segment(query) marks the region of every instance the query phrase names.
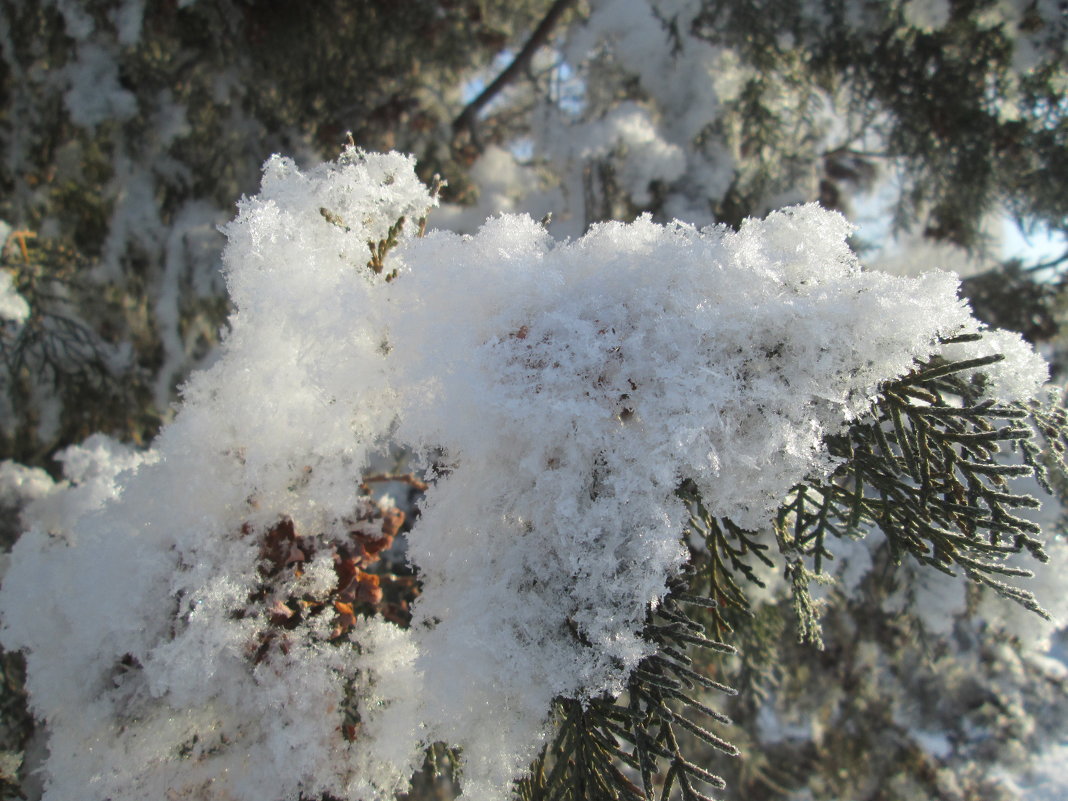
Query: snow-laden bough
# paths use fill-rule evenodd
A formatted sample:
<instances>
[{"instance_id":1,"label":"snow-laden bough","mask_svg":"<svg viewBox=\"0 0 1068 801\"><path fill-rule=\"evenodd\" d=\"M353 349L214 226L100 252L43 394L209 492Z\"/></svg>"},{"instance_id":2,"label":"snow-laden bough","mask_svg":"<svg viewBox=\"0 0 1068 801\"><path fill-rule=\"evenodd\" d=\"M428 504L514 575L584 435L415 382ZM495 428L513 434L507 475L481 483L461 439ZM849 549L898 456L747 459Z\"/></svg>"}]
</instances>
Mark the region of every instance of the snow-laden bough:
<instances>
[{"instance_id":1,"label":"snow-laden bough","mask_svg":"<svg viewBox=\"0 0 1068 801\"><path fill-rule=\"evenodd\" d=\"M688 512L675 493L684 480L699 490L709 511L753 530L765 526L792 485L835 468L823 442L870 408L880 385L941 352L940 340L980 330L948 273L905 279L862 270L846 242L851 226L839 215L809 204L748 221L737 231L638 221L596 225L578 241L558 242L524 215L492 218L473 236L421 231L416 222L434 203L407 157L347 152L340 161L303 172L283 158L268 161L260 194L244 200L226 232L225 272L235 310L216 361L188 381L179 413L146 453L99 438L67 453L68 479L31 504L0 593L3 646L26 651L33 711L49 726L46 799L226 798L271 801L323 795L384 800L405 787L427 744L440 740L463 749L465 796L482 801L505 798L546 737L552 700L617 694L652 646L640 636L645 617L687 558L681 539ZM432 478L407 547L423 585L408 629L374 616L334 625L328 615L311 616L264 641L286 598L341 597L350 537L368 546L385 541L389 517L358 490L372 457L389 444L408 448ZM995 339L1008 355L987 382L991 395L1008 401L1032 396L1046 378L1046 364L1012 334ZM368 269L368 243L398 242L380 273ZM957 359L986 340L952 346Z\"/></svg>"}]
</instances>

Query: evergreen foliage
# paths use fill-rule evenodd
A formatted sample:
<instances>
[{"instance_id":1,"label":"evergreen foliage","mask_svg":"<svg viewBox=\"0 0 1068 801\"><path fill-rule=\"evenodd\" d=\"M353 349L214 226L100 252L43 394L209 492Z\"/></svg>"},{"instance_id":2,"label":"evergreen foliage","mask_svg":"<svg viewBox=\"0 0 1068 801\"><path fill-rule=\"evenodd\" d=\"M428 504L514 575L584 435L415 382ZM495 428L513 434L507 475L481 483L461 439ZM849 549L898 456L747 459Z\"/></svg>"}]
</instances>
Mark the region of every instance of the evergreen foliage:
<instances>
[{"instance_id":1,"label":"evergreen foliage","mask_svg":"<svg viewBox=\"0 0 1068 801\"><path fill-rule=\"evenodd\" d=\"M1032 478L1052 496L1047 461L1062 478L1067 473L1063 457L1068 420L1058 404L981 401L983 378L960 375L1003 360L1002 354L985 357L948 362L940 358L883 387L871 413L850 425L846 434L829 438L829 450L842 464L828 479L799 484L782 504L775 522L776 540L792 580L802 639L820 643L818 620L807 591L808 582L821 574L825 559L833 557L824 544L828 537L858 537L876 529L886 537L892 562L899 565L905 555L954 577L954 566L969 580L986 586L1044 617L1050 617L1031 592L1007 584L1003 577L1030 577L1031 570L1005 562L1009 557L1023 553L1046 563L1040 525L1013 512L1040 507L1040 501L1026 492L1012 491L1011 479ZM709 538L714 594L737 609L749 608L733 576L740 574L757 583L751 567L739 558L749 553L767 561L755 532L744 532L727 520L714 521L699 504L701 528ZM1018 455L1015 464L1000 458L1006 444ZM952 342L978 340L981 335L968 335ZM731 532L737 545L723 537L723 531ZM730 569L724 569L723 554L730 560ZM811 573L802 563L811 560Z\"/></svg>"},{"instance_id":2,"label":"evergreen foliage","mask_svg":"<svg viewBox=\"0 0 1068 801\"><path fill-rule=\"evenodd\" d=\"M704 627L686 611L690 603L702 608L717 637L727 636L754 615L744 585L763 585L751 564L782 565L791 582L799 640L823 648L820 619L809 592L809 583L820 578L826 560L835 558L825 546L826 537L860 538L876 529L886 537L889 560L899 567L904 556L954 577L954 566L970 581L989 588L1038 615L1049 617L1032 592L1005 583L1004 578L1033 576L1027 568L1006 563L1010 556L1026 554L1041 562L1048 561L1037 524L1012 513L1040 505L1033 495L1011 489L1010 481L1031 477L1051 495L1050 465L1062 481L1068 473L1063 457L1068 430L1068 416L1056 402L998 404L981 398L985 378L974 371L1005 359L1002 354L960 361L935 360L884 386L870 413L830 440L830 451L842 464L829 478L798 484L781 506L774 525L779 559L768 557L761 535L709 514L691 483L678 490L693 511L689 531L701 541L691 566L650 619L644 634L659 651L632 673L625 695L588 704L565 699L558 703L556 739L545 747L517 794L524 801L559 799L666 799L677 780L684 800L706 799L694 781L722 790L724 780L689 761L680 748L672 723L685 729L716 750L737 757L738 749L682 715L694 711L729 727L729 717L686 694L696 686L734 696L737 691L694 670L687 651L697 646L737 655L736 648L706 637ZM693 596L688 588L708 585L711 597ZM1007 444L1018 457L1014 464L999 458ZM640 785L621 771L623 765L641 773ZM979 340L982 335L963 335L944 344ZM657 768L655 756L668 761L666 773ZM767 681L756 681L751 689L757 692Z\"/></svg>"},{"instance_id":3,"label":"evergreen foliage","mask_svg":"<svg viewBox=\"0 0 1068 801\"><path fill-rule=\"evenodd\" d=\"M704 788L723 789L724 780L688 758L680 743L679 731L687 731L702 742L728 756L738 756L738 749L694 720L711 720L728 727L731 720L692 695L707 690L734 695L735 690L693 669L694 661L686 652L696 646L720 653L735 654L733 646L707 638L704 628L686 612L688 605L713 610L717 602L685 592L694 575L692 570L676 580L660 607L650 613L643 635L657 650L632 672L624 695L617 698L604 698L585 703L572 698L557 701L555 735L530 768L530 775L518 783L517 799L534 801L594 799L598 801L651 801L669 798L675 785L685 801L705 801Z\"/></svg>"},{"instance_id":4,"label":"evergreen foliage","mask_svg":"<svg viewBox=\"0 0 1068 801\"><path fill-rule=\"evenodd\" d=\"M812 113L817 113L818 92L841 96L853 142L826 153L826 182L855 181L865 161L903 162L903 183L896 220L904 228L922 221L929 236L971 246L977 245L983 216L995 203L1006 202L1017 215L1061 229L1068 223L1061 185L1065 178L1065 135L1062 75L1068 23L1063 16L1043 16L1042 4L1023 4L1015 22L989 19L995 4L979 0L942 4L945 16L940 26L922 24L907 3L872 4L868 9L837 2L735 2L707 1L690 24L691 35L736 47L758 71L742 98L757 110L775 106L773 74L811 92ZM766 112L745 114L745 147L760 148L764 137L776 140L782 122ZM879 144L874 152L855 146L877 132ZM1030 35L1037 43L1027 52L1015 39ZM753 198L733 201L741 208L752 206Z\"/></svg>"},{"instance_id":5,"label":"evergreen foliage","mask_svg":"<svg viewBox=\"0 0 1068 801\"><path fill-rule=\"evenodd\" d=\"M61 441L76 442L99 430L122 430L136 438L155 425L144 374L130 364L130 343L120 340L125 299L118 292L106 292L104 298L85 277L85 257L53 242L32 239L16 244L15 240L29 232L15 232L4 250L0 265L13 276L13 287L28 305L28 315L20 326L7 326L0 330L0 391L11 418L25 423L1 433L0 438L6 437L5 451L11 455L21 454L26 463L45 463L51 453L33 432L48 427Z\"/></svg>"},{"instance_id":6,"label":"evergreen foliage","mask_svg":"<svg viewBox=\"0 0 1068 801\"><path fill-rule=\"evenodd\" d=\"M1043 616L1048 616L1032 593L1009 586L999 577L1030 576L1028 569L1004 564L1006 557L1024 552L1045 563L1040 526L1013 513L1041 505L1031 494L1013 492L1008 480L1031 476L1052 495L1042 454L1048 454L1063 475L1064 439L1068 431L1062 408L1037 404L978 402L982 381L960 375L1001 360L1002 355L920 366L910 375L884 387L871 418L851 425L847 436L831 441L830 450L844 465L824 483L801 485L781 508L776 524L780 547L812 558L817 574L827 553L823 542L828 535L841 537L876 528L886 536L892 558L897 564L907 554L924 564L952 575L955 566L969 579L987 586ZM1014 464L999 459L1005 444L1017 451L1021 462ZM1048 447L1040 450L1033 440L1045 437Z\"/></svg>"},{"instance_id":7,"label":"evergreen foliage","mask_svg":"<svg viewBox=\"0 0 1068 801\"><path fill-rule=\"evenodd\" d=\"M587 0L444 0L289 3L267 0L42 2L0 4L0 443L0 534L7 549L19 533L18 514L61 528L118 486L117 471L138 471L138 459L86 438L98 431L143 448L171 417L176 385L213 359L228 312L216 232L271 152L294 153L303 164L334 157L339 144L414 152L436 223L471 232L492 212L527 211L557 238L578 237L593 222L636 217L730 226L788 203L810 200L848 212L872 186L894 184L892 230L967 251L983 268L961 283L977 318L1042 345L1056 378L1064 371L1065 257L997 263L986 241L993 215L1007 213L1036 230L1068 231L1067 16L1057 0ZM1048 646L1065 614L1063 522L1038 513L1041 495L1059 504L1068 492L1068 415L1058 397L1019 398L1001 391L1002 370L1020 351L998 331L941 335L937 352L879 387L867 409L820 439L830 463L790 488L763 529L722 515L693 478L679 481L674 496L685 505L687 566L648 609L639 639L650 647L616 692L555 697L543 746L513 792L522 801L878 800L1051 801L1067 791L1055 744L1068 738L1065 677ZM365 514L344 533L303 530L283 511L269 522L250 493L248 523L228 535L257 551L256 579L230 610L234 627L256 629L244 656L250 676L281 666L301 631L322 630L348 672L341 739L351 747L374 716L360 703L367 683L393 687L350 636L363 624L408 627L424 578L388 548L426 509L424 495L457 468L444 450L424 475L403 462L353 480ZM401 245L427 233L428 217L414 206L371 220L323 204L312 210L315 223L360 241L345 253L355 274L398 287L406 277ZM21 654L5 653L0 664L0 797L37 798L41 745L34 744ZM411 801L453 798L464 788L464 750L442 740L431 744L406 796ZM610 398L622 430L635 420L634 381ZM226 751L193 735L178 750L191 763ZM127 653L114 666L116 684L143 681L143 664ZM370 499L385 485L410 495L403 515ZM496 346L537 348L524 318ZM568 617L569 646L593 651L585 626ZM611 473L600 460L588 472L591 501ZM765 342L766 362L787 375L790 361ZM319 478L310 466L287 487L295 493ZM395 401L385 389L352 419ZM341 801L332 791L300 792L301 801ZM1062 786L1027 777L1029 768L1062 777ZM191 611L174 617L172 636L191 623ZM334 585L300 590L302 574ZM386 338L373 347L384 356L399 343ZM209 781L189 797L214 798Z\"/></svg>"},{"instance_id":8,"label":"evergreen foliage","mask_svg":"<svg viewBox=\"0 0 1068 801\"><path fill-rule=\"evenodd\" d=\"M176 385L211 352L229 310L217 268L221 244L215 229L228 219L240 194L254 192L263 161L274 152L296 153L307 159L333 158L349 130L365 148L420 152L425 179L438 170L462 187L461 154L441 135L464 77L527 27L538 10L534 2L320 2L309 6L270 0L224 0L220 2L2 3L0 9L4 69L0 69L0 142L7 156L0 164L0 217L29 233L27 261L9 243L3 267L14 270L23 290L35 283L63 283L78 311L56 343L79 341L85 369L56 353L67 390L52 393L43 373L30 381L6 368L0 387L8 402L0 432L0 449L7 458L56 470L51 454L97 430L146 443L170 413ZM122 343L120 358L100 359L100 351ZM60 326L60 319L44 301L37 312Z\"/></svg>"}]
</instances>

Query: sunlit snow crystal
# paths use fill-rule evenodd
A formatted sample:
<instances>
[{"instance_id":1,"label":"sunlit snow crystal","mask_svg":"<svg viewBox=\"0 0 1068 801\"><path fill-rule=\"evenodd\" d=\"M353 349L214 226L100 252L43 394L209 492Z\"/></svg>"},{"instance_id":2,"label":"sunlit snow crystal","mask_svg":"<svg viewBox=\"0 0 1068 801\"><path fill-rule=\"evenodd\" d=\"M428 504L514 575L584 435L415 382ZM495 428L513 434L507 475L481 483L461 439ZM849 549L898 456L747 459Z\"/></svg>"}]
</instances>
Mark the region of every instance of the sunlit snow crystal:
<instances>
[{"instance_id":1,"label":"sunlit snow crystal","mask_svg":"<svg viewBox=\"0 0 1068 801\"><path fill-rule=\"evenodd\" d=\"M851 229L842 217L810 204L749 221L737 232L639 221L597 225L579 241L559 244L529 218L509 215L488 221L475 237L438 233L407 245L401 256L408 266L393 290L399 321L391 342L401 401L398 437L419 448L443 446L455 468L430 491L410 543L412 559L424 569L424 593L416 609L417 664L426 678L427 720L439 720L436 736L464 747L468 785L483 782L471 797L506 797L509 780L532 758L543 713L554 696L584 697L619 692L628 673L648 651L639 634L644 612L685 557L679 539L686 513L674 490L687 478L697 484L711 512L759 530L792 485L806 476L832 469L823 439L868 408L879 383L904 373L935 350L938 337L977 330L948 273L905 279L863 271L845 241ZM1032 392L1044 378L1044 364L1029 352L999 385ZM575 626L592 648L573 636Z\"/></svg>"},{"instance_id":2,"label":"sunlit snow crystal","mask_svg":"<svg viewBox=\"0 0 1068 801\"><path fill-rule=\"evenodd\" d=\"M637 222L600 224L578 241L558 243L526 216L492 218L475 236L411 235L432 200L414 176L412 159L348 153L340 163L302 172L284 158L267 162L261 194L245 201L227 231L226 276L235 311L217 360L185 387L183 408L146 456L97 443L67 459L74 481L34 503L1 593L4 647L27 650L33 710L51 726L48 799L219 798L280 801L302 794L385 799L404 786L426 743L441 740L463 748L465 794L479 801L504 799L544 738L552 699L616 693L650 647L639 635L644 616L686 557L680 539L687 512L674 493L682 480L695 482L711 512L760 530L794 482L832 469L823 440L869 407L878 386L936 352L938 337L978 330L948 274L902 279L863 271L846 244L847 222L815 205L789 209L731 231ZM388 438L443 466L410 537L410 554L425 584L409 631L376 620L353 627L351 644L339 648L311 626L294 629L291 651L258 664L248 658L258 614L238 615L258 585L258 550L252 537L286 516L299 529L328 539L355 508L361 472ZM1042 364L1016 343L996 383L1000 396L1032 393L1044 377ZM400 271L389 285L367 268L368 249L403 215L409 220L387 269ZM341 736L341 705L347 693L357 699L363 728L353 742ZM306 581L324 587L332 581L328 564L313 563Z\"/></svg>"}]
</instances>

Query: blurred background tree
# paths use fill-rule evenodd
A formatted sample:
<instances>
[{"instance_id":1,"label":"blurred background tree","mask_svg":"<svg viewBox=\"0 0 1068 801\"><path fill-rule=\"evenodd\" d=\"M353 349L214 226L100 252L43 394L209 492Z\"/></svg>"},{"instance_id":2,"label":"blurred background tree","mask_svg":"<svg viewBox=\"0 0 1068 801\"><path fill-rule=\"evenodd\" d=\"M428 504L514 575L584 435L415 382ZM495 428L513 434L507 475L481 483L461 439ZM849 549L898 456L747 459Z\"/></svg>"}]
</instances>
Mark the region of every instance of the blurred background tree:
<instances>
[{"instance_id":1,"label":"blurred background tree","mask_svg":"<svg viewBox=\"0 0 1068 801\"><path fill-rule=\"evenodd\" d=\"M209 353L227 312L217 258L222 240L215 227L231 217L238 197L256 191L261 163L275 151L309 162L336 155L349 130L364 148L419 152L427 175L455 172L449 139L440 136L472 71L492 62L501 49L528 26L539 3L449 2L330 2L307 5L276 0L199 3L79 2L4 3L0 8L4 65L0 78L4 159L0 172L0 219L35 236L21 249L9 238L3 261L33 312L21 335L6 338L4 454L27 464L46 465L55 449L100 429L142 442L155 431L185 373Z\"/></svg>"},{"instance_id":2,"label":"blurred background tree","mask_svg":"<svg viewBox=\"0 0 1068 801\"><path fill-rule=\"evenodd\" d=\"M327 0L310 4L277 0L0 0L0 210L3 271L26 311L1 313L0 458L11 460L0 493L8 519L31 492L33 467L56 472L55 453L99 430L135 444L148 442L167 415L182 377L209 360L227 312L216 226L231 218L236 200L257 187L260 164L275 151L309 163L334 156L350 132L359 147L413 152L424 180L438 173L449 181L431 225L469 230L499 210L553 216L548 229L558 237L577 236L592 222L650 213L657 219L731 225L789 203L817 201L864 222L855 244L874 263L910 272L949 266L965 274L963 288L983 320L1022 332L1063 370L1068 163L1068 8L1057 0L521 0ZM833 570L839 582L824 591L824 650L798 643L787 583L773 570L735 576L748 600L727 622L743 653L725 677L742 688L731 712L743 757L730 764L725 798L745 799L1030 799L1064 797L1065 668L1049 628L1004 607L978 588L926 581L915 569L894 567L884 545L844 541ZM14 793L30 723L18 704L19 660L6 657L2 773ZM1044 256L998 249L1006 220L1053 244ZM452 785L427 779L411 797L434 797Z\"/></svg>"}]
</instances>

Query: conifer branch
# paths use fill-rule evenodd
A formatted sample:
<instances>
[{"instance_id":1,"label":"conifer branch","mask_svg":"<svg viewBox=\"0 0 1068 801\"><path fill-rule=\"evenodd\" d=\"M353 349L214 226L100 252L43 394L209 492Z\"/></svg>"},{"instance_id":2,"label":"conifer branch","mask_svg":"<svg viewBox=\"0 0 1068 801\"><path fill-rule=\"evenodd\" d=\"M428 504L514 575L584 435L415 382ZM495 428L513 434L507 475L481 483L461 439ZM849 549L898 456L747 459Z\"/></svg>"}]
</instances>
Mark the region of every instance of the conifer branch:
<instances>
[{"instance_id":1,"label":"conifer branch","mask_svg":"<svg viewBox=\"0 0 1068 801\"><path fill-rule=\"evenodd\" d=\"M709 598L692 601L707 606L714 636L723 637L733 632L738 618L750 615L750 605L741 584L735 577L740 575L748 583L763 587L763 583L756 574L753 565L745 558L750 555L771 568L774 564L765 552L769 550L768 544L759 542L757 536L738 527L731 520L715 518L706 508L693 482L683 482L677 493L691 510L688 532L701 538L708 550L699 557L707 562L701 570L709 579Z\"/></svg>"},{"instance_id":2,"label":"conifer branch","mask_svg":"<svg viewBox=\"0 0 1068 801\"><path fill-rule=\"evenodd\" d=\"M1033 476L1046 492L1053 493L1049 470L1068 476L1068 413L1055 403L1026 402L1000 403L983 398L983 369L1005 358L996 354L953 362L938 358L917 366L910 374L884 385L870 412L827 442L829 453L842 463L828 478L809 478L790 491L780 508L773 527L791 584L801 639L820 644L818 615L807 588L822 573L825 561L833 558L825 546L826 537L858 537L875 528L886 536L894 564L900 564L906 555L951 577L959 574L1045 617L1049 616L1031 592L1006 583L1003 578L1030 578L1032 571L1004 560L1023 551L1039 562L1048 561L1039 526L1016 512L1040 506L1039 500L1010 486L1009 480ZM739 578L758 583L751 566L740 558L750 553L770 565L755 532L742 532L731 521L710 517L692 485L683 485L680 494L691 507L691 532L703 537L708 548L705 568L715 597L728 610L749 610ZM717 633L731 630L723 610L712 610L712 624ZM966 335L945 342L973 341L981 335Z\"/></svg>"},{"instance_id":3,"label":"conifer branch","mask_svg":"<svg viewBox=\"0 0 1068 801\"><path fill-rule=\"evenodd\" d=\"M694 686L734 695L734 690L691 669L692 661L684 652L687 645L701 646L721 653L735 653L731 646L703 636L703 627L693 619L683 605L709 608L715 601L687 592L697 572L691 571L675 582L658 610L651 611L643 635L658 648L654 654L642 661L629 678L626 694L618 699L601 698L585 703L575 699L559 699L555 705L558 724L555 737L534 762L527 777L516 785L520 801L651 801L668 798L676 784L685 801L702 801L708 797L700 788L723 789L724 779L687 759L675 732L680 728L721 753L735 757L739 752L734 746L691 718L691 712L723 725L731 725L730 718L693 697ZM654 776L664 776L658 790Z\"/></svg>"}]
</instances>

